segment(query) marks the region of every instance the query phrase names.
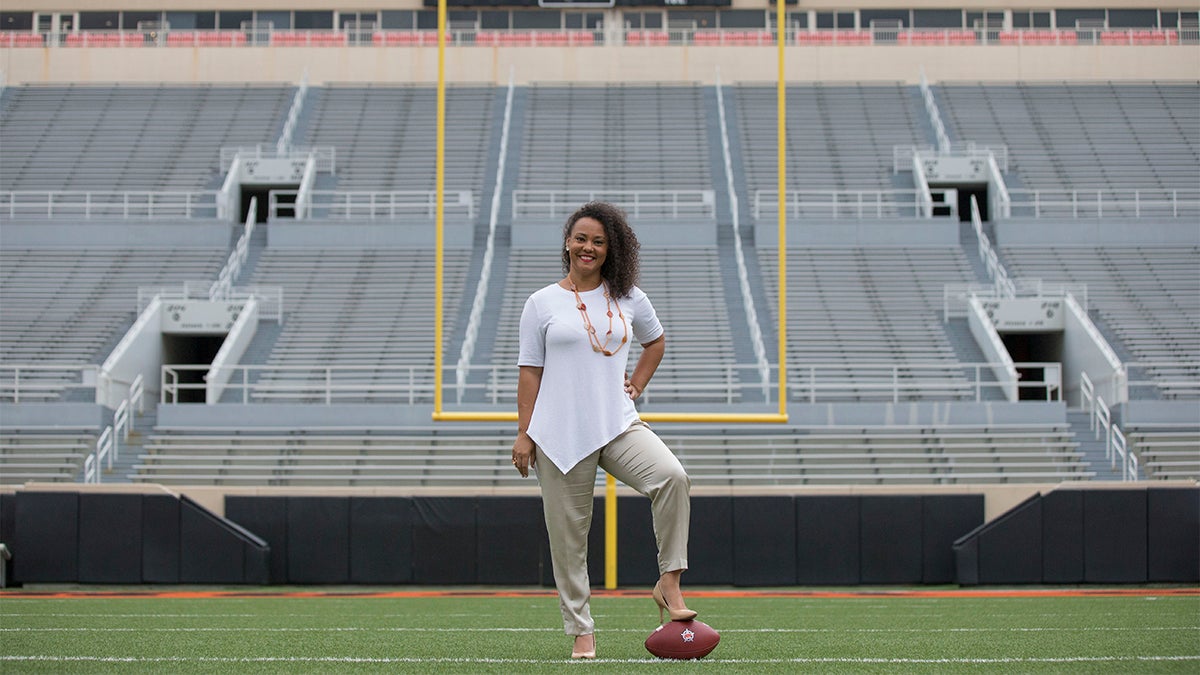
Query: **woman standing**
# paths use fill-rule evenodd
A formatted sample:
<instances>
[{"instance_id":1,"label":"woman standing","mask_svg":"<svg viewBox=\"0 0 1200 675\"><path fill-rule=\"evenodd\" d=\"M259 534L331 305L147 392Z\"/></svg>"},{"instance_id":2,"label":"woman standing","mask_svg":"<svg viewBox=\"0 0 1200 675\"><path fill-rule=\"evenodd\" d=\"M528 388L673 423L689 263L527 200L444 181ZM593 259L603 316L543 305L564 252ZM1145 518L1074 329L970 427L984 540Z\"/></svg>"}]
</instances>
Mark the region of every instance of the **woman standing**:
<instances>
[{"instance_id":1,"label":"woman standing","mask_svg":"<svg viewBox=\"0 0 1200 675\"><path fill-rule=\"evenodd\" d=\"M690 514L690 481L678 460L650 428L639 419L634 402L644 391L666 351L663 329L647 296L635 284L639 268L639 244L622 211L606 202L590 202L569 217L564 230L562 261L565 278L530 295L521 316L518 393L518 434L512 449L512 462L524 478L535 465L541 491L565 633L575 637L571 658L596 658L594 623L590 614L587 538L591 522L597 466L651 499L660 575L652 593L662 612L668 610L673 620L689 620L697 614L684 606L679 577L687 567L687 544ZM631 374L626 374L631 337L643 345L643 352Z\"/></svg>"}]
</instances>

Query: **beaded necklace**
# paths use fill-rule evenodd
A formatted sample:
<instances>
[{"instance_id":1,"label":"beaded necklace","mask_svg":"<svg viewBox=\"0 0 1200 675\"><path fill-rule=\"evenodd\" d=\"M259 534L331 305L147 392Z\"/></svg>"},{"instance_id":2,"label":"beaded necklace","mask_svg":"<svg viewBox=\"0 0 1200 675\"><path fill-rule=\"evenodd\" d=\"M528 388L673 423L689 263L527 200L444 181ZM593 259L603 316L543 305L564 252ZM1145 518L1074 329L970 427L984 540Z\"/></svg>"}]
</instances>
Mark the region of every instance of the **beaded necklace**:
<instances>
[{"instance_id":1,"label":"beaded necklace","mask_svg":"<svg viewBox=\"0 0 1200 675\"><path fill-rule=\"evenodd\" d=\"M571 291L574 293L578 309L582 317L593 351L600 353L607 357L615 355L628 341L628 327L618 302L610 295L607 284L605 284L604 296L606 301L606 312L609 324L604 343L600 343L587 311L586 305L582 300L574 282L568 277ZM624 332L621 342L613 351L608 350L608 345L613 336L613 314L612 305L616 305L618 315L621 320Z\"/></svg>"}]
</instances>

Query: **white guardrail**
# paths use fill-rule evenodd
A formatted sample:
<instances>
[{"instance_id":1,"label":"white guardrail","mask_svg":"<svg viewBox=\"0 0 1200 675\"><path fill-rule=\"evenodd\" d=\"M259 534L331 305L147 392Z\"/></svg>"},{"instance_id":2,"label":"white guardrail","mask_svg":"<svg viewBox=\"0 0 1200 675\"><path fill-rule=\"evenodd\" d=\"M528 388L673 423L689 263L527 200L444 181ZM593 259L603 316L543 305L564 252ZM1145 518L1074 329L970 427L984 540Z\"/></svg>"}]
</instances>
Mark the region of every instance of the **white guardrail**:
<instances>
[{"instance_id":1,"label":"white guardrail","mask_svg":"<svg viewBox=\"0 0 1200 675\"><path fill-rule=\"evenodd\" d=\"M113 425L107 426L97 439L92 453L85 457L83 483L101 483L103 471L112 471L114 461L119 461L120 442L127 442L134 425L134 410L139 414L144 413L144 384L142 375L138 375L131 384L127 398L121 402L114 413Z\"/></svg>"},{"instance_id":2,"label":"white guardrail","mask_svg":"<svg viewBox=\"0 0 1200 675\"><path fill-rule=\"evenodd\" d=\"M91 219L114 218L126 219L177 218L215 218L217 214L217 191L167 191L163 192L145 191L7 191L0 193L0 213L11 219L74 218Z\"/></svg>"},{"instance_id":3,"label":"white guardrail","mask_svg":"<svg viewBox=\"0 0 1200 675\"><path fill-rule=\"evenodd\" d=\"M670 219L715 218L715 191L708 190L513 190L512 214L514 220L535 217L543 217L556 219L565 218L577 209L580 204L596 200L608 201L621 208L632 218L656 217Z\"/></svg>"},{"instance_id":4,"label":"white guardrail","mask_svg":"<svg viewBox=\"0 0 1200 675\"><path fill-rule=\"evenodd\" d=\"M413 190L377 191L309 190L303 207L307 218L353 219L373 220L380 219L413 218L434 219L436 214L436 191ZM473 219L476 214L475 196L471 190L449 190L444 193L444 210L446 214ZM300 192L296 190L271 190L271 218L277 217L279 211L298 208L283 197L296 198Z\"/></svg>"},{"instance_id":5,"label":"white guardrail","mask_svg":"<svg viewBox=\"0 0 1200 675\"><path fill-rule=\"evenodd\" d=\"M1129 449L1126 436L1112 419L1111 411L1104 399L1095 392L1095 387L1086 372L1081 372L1081 389L1083 408L1088 414L1089 429L1093 430L1095 439L1099 440L1103 435L1106 457L1110 462L1110 468L1117 469L1119 462L1122 481L1139 481L1139 460L1135 453Z\"/></svg>"},{"instance_id":6,"label":"white guardrail","mask_svg":"<svg viewBox=\"0 0 1200 675\"><path fill-rule=\"evenodd\" d=\"M243 404L288 402L318 404L372 401L414 404L431 402L434 389L433 366L230 365L222 368L221 378L227 380L223 401ZM800 364L789 368L789 399L815 403L865 397L896 402L929 397L940 399L984 401L990 392L1012 386L991 378L996 364L986 363L931 364ZM733 403L742 400L743 393L762 391L758 364L678 364L661 364L651 387L644 393L643 402L700 399ZM472 365L469 370L483 375L460 385L446 386L448 392L471 394L494 404L507 404L516 400L517 372L510 364ZM161 402L168 405L204 397L188 393L206 390L205 375L213 370L210 364L180 365L163 365L161 373ZM1062 387L1060 363L1016 363L1019 368L1045 372L1042 381L1023 380L1017 386L1044 394L1047 400L1060 400ZM455 366L446 366L447 382L454 381Z\"/></svg>"},{"instance_id":7,"label":"white guardrail","mask_svg":"<svg viewBox=\"0 0 1200 675\"><path fill-rule=\"evenodd\" d=\"M1011 204L1011 218L1090 218L1123 217L1200 218L1200 189L1101 189L1079 190L1023 189L1008 188Z\"/></svg>"},{"instance_id":8,"label":"white guardrail","mask_svg":"<svg viewBox=\"0 0 1200 675\"><path fill-rule=\"evenodd\" d=\"M35 363L13 364L0 364L0 401L16 403L58 400L64 392L78 389L94 392L97 386L99 366L92 364L68 363Z\"/></svg>"},{"instance_id":9,"label":"white guardrail","mask_svg":"<svg viewBox=\"0 0 1200 675\"><path fill-rule=\"evenodd\" d=\"M854 219L861 220L878 220L892 218L926 218L928 213L928 202L922 190L906 189L890 190L786 190L785 210L788 218ZM778 190L755 190L753 198L753 214L756 219L773 218L778 214Z\"/></svg>"}]
</instances>

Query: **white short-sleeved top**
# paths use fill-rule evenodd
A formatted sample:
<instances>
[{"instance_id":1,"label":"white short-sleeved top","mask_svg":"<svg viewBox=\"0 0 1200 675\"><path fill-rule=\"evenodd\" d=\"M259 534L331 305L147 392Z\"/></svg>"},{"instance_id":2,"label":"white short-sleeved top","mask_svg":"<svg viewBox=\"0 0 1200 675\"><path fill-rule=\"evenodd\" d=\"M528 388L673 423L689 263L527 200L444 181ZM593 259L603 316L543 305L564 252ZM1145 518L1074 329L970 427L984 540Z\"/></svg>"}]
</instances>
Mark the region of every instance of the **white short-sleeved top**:
<instances>
[{"instance_id":1,"label":"white short-sleeved top","mask_svg":"<svg viewBox=\"0 0 1200 675\"><path fill-rule=\"evenodd\" d=\"M606 348L611 352L619 345L628 325L629 341L611 357L594 351L573 292L555 283L538 290L527 299L521 316L518 366L543 367L541 383L527 433L546 457L565 473L581 460L613 440L639 418L634 403L624 391L630 347L635 343L644 344L654 341L663 334L663 329L646 294L635 286L628 295L611 304L613 335ZM605 296L606 284L595 289L579 293L600 343L604 344L609 325Z\"/></svg>"}]
</instances>

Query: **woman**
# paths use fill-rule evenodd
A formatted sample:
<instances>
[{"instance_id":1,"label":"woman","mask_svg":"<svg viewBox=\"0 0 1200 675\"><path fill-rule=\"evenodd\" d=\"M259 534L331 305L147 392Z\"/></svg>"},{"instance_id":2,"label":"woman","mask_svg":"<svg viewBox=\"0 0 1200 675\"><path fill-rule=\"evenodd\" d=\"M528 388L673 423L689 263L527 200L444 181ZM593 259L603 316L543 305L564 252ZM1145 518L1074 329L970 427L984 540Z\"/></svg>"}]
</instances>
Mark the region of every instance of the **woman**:
<instances>
[{"instance_id":1,"label":"woman","mask_svg":"<svg viewBox=\"0 0 1200 675\"><path fill-rule=\"evenodd\" d=\"M590 584L587 569L587 537L591 519L597 466L651 499L660 578L652 592L661 612L668 609L672 620L691 620L697 614L684 606L679 577L687 567L687 543L690 513L690 481L676 457L639 417L633 402L642 394L665 354L663 329L647 296L637 287L639 244L622 211L607 203L590 202L569 217L564 230L562 261L565 278L530 295L521 316L518 393L518 434L512 449L512 463L524 478L535 465L541 491L565 633L575 637L571 658L595 658L594 624L589 608ZM631 336L642 344L643 352L630 376L626 374Z\"/></svg>"}]
</instances>

